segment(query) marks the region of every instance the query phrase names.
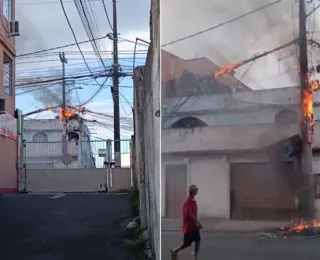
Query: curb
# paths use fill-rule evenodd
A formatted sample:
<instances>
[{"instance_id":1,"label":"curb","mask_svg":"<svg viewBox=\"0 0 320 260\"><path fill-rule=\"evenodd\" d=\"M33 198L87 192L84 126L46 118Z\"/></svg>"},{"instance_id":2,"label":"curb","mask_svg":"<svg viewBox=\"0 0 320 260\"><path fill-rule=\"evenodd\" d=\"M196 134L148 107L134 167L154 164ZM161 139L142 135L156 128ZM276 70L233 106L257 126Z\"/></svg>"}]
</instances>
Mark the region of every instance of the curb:
<instances>
[{"instance_id":1,"label":"curb","mask_svg":"<svg viewBox=\"0 0 320 260\"><path fill-rule=\"evenodd\" d=\"M228 233L226 232L239 233L254 233L267 232L271 232L269 231L273 228L257 229L246 229L248 230L242 229L220 229L216 228L218 229L203 229L202 228L201 233L211 233L215 232L217 233L221 232ZM172 233L177 233L177 232L181 233L181 230L177 229L162 229L161 232Z\"/></svg>"}]
</instances>

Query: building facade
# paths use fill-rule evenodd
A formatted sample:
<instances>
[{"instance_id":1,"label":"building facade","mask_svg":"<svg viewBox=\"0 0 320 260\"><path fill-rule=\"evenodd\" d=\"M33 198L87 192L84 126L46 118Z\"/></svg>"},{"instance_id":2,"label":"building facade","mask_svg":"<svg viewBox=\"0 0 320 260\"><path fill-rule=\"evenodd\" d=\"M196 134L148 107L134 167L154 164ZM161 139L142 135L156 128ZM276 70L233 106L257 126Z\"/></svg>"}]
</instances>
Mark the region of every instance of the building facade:
<instances>
[{"instance_id":1,"label":"building facade","mask_svg":"<svg viewBox=\"0 0 320 260\"><path fill-rule=\"evenodd\" d=\"M254 91L234 91L221 93L181 96L166 96L162 101L162 181L162 217L173 218L181 218L181 205L187 193L187 185L194 184L199 185L199 193L197 197L199 208L199 217L204 218L243 219L264 220L288 220L296 217L297 211L297 174L295 157L288 154L287 148L300 132L300 91L299 87ZM320 121L320 94L315 92L315 120L313 169L314 175L320 172L320 158L317 154L320 143L320 131L316 124ZM200 85L194 85L194 89L198 89ZM163 87L172 88L171 84ZM316 207L320 203L316 199Z\"/></svg>"},{"instance_id":2,"label":"building facade","mask_svg":"<svg viewBox=\"0 0 320 260\"><path fill-rule=\"evenodd\" d=\"M0 106L1 110L0 119L0 166L1 164L0 173L0 193L13 193L17 191L17 159L18 155L17 142L17 121L15 117L15 89L14 85L15 79L15 40L14 36L17 36L12 30L10 25L15 18L15 9L14 0L1 0L1 14L0 14L2 22L0 24L0 61L2 65L0 72Z\"/></svg>"},{"instance_id":3,"label":"building facade","mask_svg":"<svg viewBox=\"0 0 320 260\"><path fill-rule=\"evenodd\" d=\"M90 139L90 133L88 127L84 124L82 124L82 131L80 134L80 125L78 120L72 120L68 122L68 152L72 157L72 162L66 165L62 161L62 144L61 140L63 131L63 125L61 119L40 119L34 120L25 120L24 125L24 138L26 141L25 156L26 164L26 168L33 169L58 168L95 168L95 161L92 150Z\"/></svg>"}]
</instances>

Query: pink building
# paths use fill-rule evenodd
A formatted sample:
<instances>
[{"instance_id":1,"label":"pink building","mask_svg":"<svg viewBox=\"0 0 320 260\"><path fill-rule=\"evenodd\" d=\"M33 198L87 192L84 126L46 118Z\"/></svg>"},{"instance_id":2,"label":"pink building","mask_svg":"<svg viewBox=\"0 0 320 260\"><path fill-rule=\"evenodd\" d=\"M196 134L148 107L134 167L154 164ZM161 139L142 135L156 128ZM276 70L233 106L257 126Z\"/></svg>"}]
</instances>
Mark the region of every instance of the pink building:
<instances>
[{"instance_id":1,"label":"pink building","mask_svg":"<svg viewBox=\"0 0 320 260\"><path fill-rule=\"evenodd\" d=\"M17 121L15 117L15 89L14 85L15 79L15 58L16 54L15 49L15 36L18 36L18 31L17 22L15 22L15 7L14 0L0 0L0 3L2 7L0 16L1 14L2 23L0 23L0 61L2 64L0 71L0 153L0 193L13 193L17 192L17 170L16 163L18 158L17 139Z\"/></svg>"}]
</instances>

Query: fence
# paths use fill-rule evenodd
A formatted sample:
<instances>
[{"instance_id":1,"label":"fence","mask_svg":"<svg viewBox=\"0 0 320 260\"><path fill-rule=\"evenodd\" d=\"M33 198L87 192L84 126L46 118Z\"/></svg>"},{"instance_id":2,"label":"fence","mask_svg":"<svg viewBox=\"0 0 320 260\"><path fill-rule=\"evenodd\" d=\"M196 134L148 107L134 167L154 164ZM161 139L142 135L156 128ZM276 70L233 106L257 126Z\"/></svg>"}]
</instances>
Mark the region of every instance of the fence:
<instances>
[{"instance_id":1,"label":"fence","mask_svg":"<svg viewBox=\"0 0 320 260\"><path fill-rule=\"evenodd\" d=\"M103 168L107 157L102 155L108 150L106 141L102 140L80 141L76 141L72 140L67 143L67 154L62 154L62 141L44 142L25 142L24 155L24 161L27 169L36 169L77 168ZM131 160L130 156L131 152L131 140L120 140L121 160L121 167L131 167ZM115 141L111 141L111 162L115 162L115 156L114 149Z\"/></svg>"},{"instance_id":2,"label":"fence","mask_svg":"<svg viewBox=\"0 0 320 260\"><path fill-rule=\"evenodd\" d=\"M22 179L20 185L20 190L30 192L92 192L105 191L107 186L109 192L126 191L131 190L132 185L131 182L131 168L115 168L111 170L110 186L108 184L107 169L99 168L75 168L73 169L69 168L67 169L30 169L26 171L25 179Z\"/></svg>"}]
</instances>

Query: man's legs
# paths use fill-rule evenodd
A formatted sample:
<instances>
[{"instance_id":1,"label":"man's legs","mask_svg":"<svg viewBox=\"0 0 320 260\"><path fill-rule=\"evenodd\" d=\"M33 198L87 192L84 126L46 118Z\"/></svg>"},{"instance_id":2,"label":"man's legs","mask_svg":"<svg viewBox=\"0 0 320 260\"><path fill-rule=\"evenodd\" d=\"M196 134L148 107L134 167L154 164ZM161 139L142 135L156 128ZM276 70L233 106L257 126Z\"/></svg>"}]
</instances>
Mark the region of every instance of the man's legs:
<instances>
[{"instance_id":1,"label":"man's legs","mask_svg":"<svg viewBox=\"0 0 320 260\"><path fill-rule=\"evenodd\" d=\"M177 258L177 254L178 256L179 251L184 250L186 248L190 247L192 243L192 240L190 238L190 234L186 234L184 235L183 244L178 247L171 250L171 252L172 260L176 260Z\"/></svg>"},{"instance_id":2,"label":"man's legs","mask_svg":"<svg viewBox=\"0 0 320 260\"><path fill-rule=\"evenodd\" d=\"M200 239L199 241L195 241L195 247L194 256L194 260L198 260L198 256L200 249Z\"/></svg>"},{"instance_id":3,"label":"man's legs","mask_svg":"<svg viewBox=\"0 0 320 260\"><path fill-rule=\"evenodd\" d=\"M198 229L195 233L194 231L194 235L193 240L195 243L194 259L194 260L198 260L198 257L200 249L200 243L201 239L200 232Z\"/></svg>"}]
</instances>

